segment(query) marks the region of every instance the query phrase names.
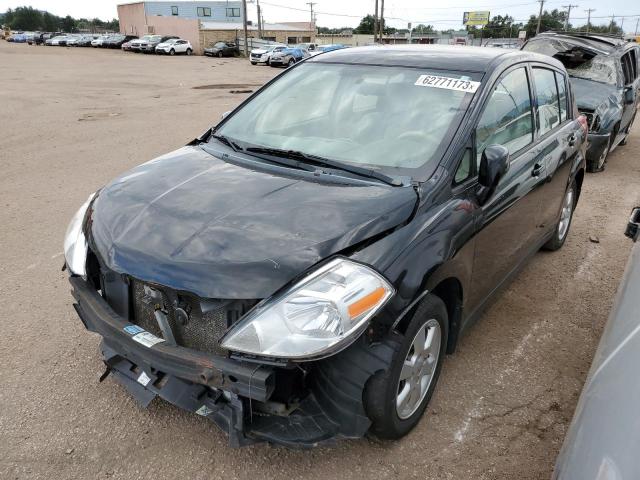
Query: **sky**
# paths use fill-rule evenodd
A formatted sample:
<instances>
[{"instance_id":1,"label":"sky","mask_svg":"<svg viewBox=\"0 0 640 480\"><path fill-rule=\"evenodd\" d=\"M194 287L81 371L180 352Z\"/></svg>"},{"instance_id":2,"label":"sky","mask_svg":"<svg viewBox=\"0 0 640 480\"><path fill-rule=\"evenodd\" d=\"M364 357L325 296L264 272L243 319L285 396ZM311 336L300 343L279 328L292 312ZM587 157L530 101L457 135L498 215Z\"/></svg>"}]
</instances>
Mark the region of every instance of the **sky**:
<instances>
[{"instance_id":1,"label":"sky","mask_svg":"<svg viewBox=\"0 0 640 480\"><path fill-rule=\"evenodd\" d=\"M415 26L420 23L431 24L438 30L462 27L463 11L489 10L492 15L512 15L516 21L523 20L525 23L531 14L537 15L539 4L536 0L443 0L439 2L420 0L385 0L385 14L387 25L399 28L406 28L409 21ZM374 11L374 0L260 0L265 22L292 21L305 21L310 18L308 1L315 1L314 9L317 13L317 25L329 27L356 27L363 16ZM612 15L617 16L616 21L619 25L622 20L621 16L625 15L623 27L628 33L634 33L637 21L640 17L640 0L546 0L544 8L550 10L572 3L580 5L573 8L571 14L571 23L575 25L585 24L587 15L584 9L593 8L592 24L608 24ZM19 6L27 5L62 16L69 15L74 17L99 18L106 20L117 18L117 4L125 2L114 0L0 0L0 12ZM248 0L249 19L255 21L257 17L255 0ZM174 0L179 4L180 0Z\"/></svg>"}]
</instances>

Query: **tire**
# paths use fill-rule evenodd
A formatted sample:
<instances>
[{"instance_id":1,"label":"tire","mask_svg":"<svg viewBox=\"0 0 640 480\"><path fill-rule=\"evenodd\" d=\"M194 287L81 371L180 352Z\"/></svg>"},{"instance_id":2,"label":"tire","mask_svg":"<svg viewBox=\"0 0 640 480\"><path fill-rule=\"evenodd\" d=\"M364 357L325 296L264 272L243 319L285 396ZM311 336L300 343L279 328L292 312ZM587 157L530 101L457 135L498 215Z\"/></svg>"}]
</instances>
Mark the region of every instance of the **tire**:
<instances>
[{"instance_id":1,"label":"tire","mask_svg":"<svg viewBox=\"0 0 640 480\"><path fill-rule=\"evenodd\" d=\"M169 53L172 57L173 56L175 55L175 50L172 48Z\"/></svg>"},{"instance_id":2,"label":"tire","mask_svg":"<svg viewBox=\"0 0 640 480\"><path fill-rule=\"evenodd\" d=\"M448 339L448 317L446 307L443 301L435 295L427 294L419 304L404 334L394 333L388 338L395 350L389 369L376 373L367 383L363 395L365 410L372 423L369 434L381 439L397 439L404 436L415 427L423 415L435 388L441 369ZM414 345L423 343L419 340L421 333L425 341L431 338L431 346L420 355ZM408 357L414 358L413 363L417 362L417 368L407 368ZM401 378L407 374L412 377Z\"/></svg>"},{"instance_id":3,"label":"tire","mask_svg":"<svg viewBox=\"0 0 640 480\"><path fill-rule=\"evenodd\" d=\"M287 67L290 67L295 64L295 61L292 57L287 63Z\"/></svg>"},{"instance_id":4,"label":"tire","mask_svg":"<svg viewBox=\"0 0 640 480\"><path fill-rule=\"evenodd\" d=\"M574 179L564 193L561 210L560 218L554 230L553 236L542 248L548 251L555 251L560 249L564 244L569 232L575 207L577 203L577 189L575 181Z\"/></svg>"},{"instance_id":5,"label":"tire","mask_svg":"<svg viewBox=\"0 0 640 480\"><path fill-rule=\"evenodd\" d=\"M190 48L186 50L186 54L187 56L191 56L192 54L192 48L191 50Z\"/></svg>"},{"instance_id":6,"label":"tire","mask_svg":"<svg viewBox=\"0 0 640 480\"><path fill-rule=\"evenodd\" d=\"M218 58L223 58L223 52L218 52Z\"/></svg>"},{"instance_id":7,"label":"tire","mask_svg":"<svg viewBox=\"0 0 640 480\"><path fill-rule=\"evenodd\" d=\"M266 64L268 66L270 66L270 59L271 58L267 59Z\"/></svg>"},{"instance_id":8,"label":"tire","mask_svg":"<svg viewBox=\"0 0 640 480\"><path fill-rule=\"evenodd\" d=\"M595 173L603 171L606 167L606 163L610 148L611 144L611 136L607 141L607 143L601 155L596 159L592 159L587 162L587 171L592 172L590 173Z\"/></svg>"},{"instance_id":9,"label":"tire","mask_svg":"<svg viewBox=\"0 0 640 480\"><path fill-rule=\"evenodd\" d=\"M251 65L256 65L257 63L258 62L253 62L252 60Z\"/></svg>"}]
</instances>

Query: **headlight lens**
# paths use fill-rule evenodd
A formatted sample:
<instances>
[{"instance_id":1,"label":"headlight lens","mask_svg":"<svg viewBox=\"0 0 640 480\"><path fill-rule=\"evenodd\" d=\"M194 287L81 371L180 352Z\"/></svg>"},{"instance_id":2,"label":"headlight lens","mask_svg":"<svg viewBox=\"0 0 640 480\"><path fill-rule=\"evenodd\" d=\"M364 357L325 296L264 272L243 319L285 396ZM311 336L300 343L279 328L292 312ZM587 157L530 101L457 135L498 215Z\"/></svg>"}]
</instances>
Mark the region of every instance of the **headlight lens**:
<instances>
[{"instance_id":1,"label":"headlight lens","mask_svg":"<svg viewBox=\"0 0 640 480\"><path fill-rule=\"evenodd\" d=\"M64 249L65 259L67 266L72 273L82 276L86 275L87 242L82 227L83 221L88 207L95 194L94 192L74 215L71 220L67 229L64 241Z\"/></svg>"},{"instance_id":2,"label":"headlight lens","mask_svg":"<svg viewBox=\"0 0 640 480\"><path fill-rule=\"evenodd\" d=\"M303 360L328 356L349 344L365 327L368 321L386 302L394 294L394 289L386 279L369 267L344 259L335 259L320 268L285 292L270 299L251 312L236 326L229 331L222 340L223 349L265 356Z\"/></svg>"}]
</instances>

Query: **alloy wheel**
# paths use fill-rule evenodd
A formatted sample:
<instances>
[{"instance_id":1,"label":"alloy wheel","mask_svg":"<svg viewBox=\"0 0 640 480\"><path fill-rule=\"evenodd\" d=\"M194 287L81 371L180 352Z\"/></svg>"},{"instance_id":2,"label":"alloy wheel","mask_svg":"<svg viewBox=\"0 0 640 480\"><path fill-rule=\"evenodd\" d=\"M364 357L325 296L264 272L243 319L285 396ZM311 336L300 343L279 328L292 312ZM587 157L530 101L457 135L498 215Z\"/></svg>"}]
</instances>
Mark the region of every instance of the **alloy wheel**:
<instances>
[{"instance_id":1,"label":"alloy wheel","mask_svg":"<svg viewBox=\"0 0 640 480\"><path fill-rule=\"evenodd\" d=\"M434 319L430 319L422 325L415 335L405 359L399 377L396 398L396 411L399 418L404 420L410 417L417 411L425 397L431 385L440 354L441 334L440 324Z\"/></svg>"},{"instance_id":2,"label":"alloy wheel","mask_svg":"<svg viewBox=\"0 0 640 480\"><path fill-rule=\"evenodd\" d=\"M574 191L572 187L567 190L564 198L562 208L561 214L560 221L558 225L558 238L561 242L567 234L572 215L574 203Z\"/></svg>"}]
</instances>

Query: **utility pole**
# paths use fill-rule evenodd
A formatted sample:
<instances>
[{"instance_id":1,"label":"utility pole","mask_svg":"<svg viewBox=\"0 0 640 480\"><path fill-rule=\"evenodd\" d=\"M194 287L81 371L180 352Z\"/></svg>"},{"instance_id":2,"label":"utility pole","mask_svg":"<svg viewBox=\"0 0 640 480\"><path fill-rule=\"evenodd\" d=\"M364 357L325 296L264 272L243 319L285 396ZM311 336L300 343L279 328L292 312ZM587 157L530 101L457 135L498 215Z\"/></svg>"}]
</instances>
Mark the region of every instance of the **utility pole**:
<instances>
[{"instance_id":1,"label":"utility pole","mask_svg":"<svg viewBox=\"0 0 640 480\"><path fill-rule=\"evenodd\" d=\"M638 18L636 24L635 32L635 36L639 35L638 34L638 30L640 23L640 18Z\"/></svg>"},{"instance_id":2,"label":"utility pole","mask_svg":"<svg viewBox=\"0 0 640 480\"><path fill-rule=\"evenodd\" d=\"M591 9L587 9L584 11L588 13L587 29L587 33L591 32L590 31L590 23L591 13L597 9L589 8Z\"/></svg>"},{"instance_id":3,"label":"utility pole","mask_svg":"<svg viewBox=\"0 0 640 480\"><path fill-rule=\"evenodd\" d=\"M377 43L377 38L378 24L378 0L375 0L374 22L373 30L374 38L374 43Z\"/></svg>"},{"instance_id":4,"label":"utility pole","mask_svg":"<svg viewBox=\"0 0 640 480\"><path fill-rule=\"evenodd\" d=\"M247 5L246 0L242 0L243 12L243 16L244 38L244 52L245 56L248 56L248 39L247 18Z\"/></svg>"},{"instance_id":5,"label":"utility pole","mask_svg":"<svg viewBox=\"0 0 640 480\"><path fill-rule=\"evenodd\" d=\"M383 43L384 27L384 0L381 0L380 9L379 30L379 38L381 43Z\"/></svg>"},{"instance_id":6,"label":"utility pole","mask_svg":"<svg viewBox=\"0 0 640 480\"><path fill-rule=\"evenodd\" d=\"M257 0L257 8L258 28L258 36L261 40L262 36L262 27L261 14L261 10L259 2L259 0Z\"/></svg>"},{"instance_id":7,"label":"utility pole","mask_svg":"<svg viewBox=\"0 0 640 480\"><path fill-rule=\"evenodd\" d=\"M620 27L622 35L624 36L624 27L623 29L625 17L622 17L621 19L621 23Z\"/></svg>"},{"instance_id":8,"label":"utility pole","mask_svg":"<svg viewBox=\"0 0 640 480\"><path fill-rule=\"evenodd\" d=\"M609 33L612 33L613 29L614 21L614 16L612 15L610 24Z\"/></svg>"},{"instance_id":9,"label":"utility pole","mask_svg":"<svg viewBox=\"0 0 640 480\"><path fill-rule=\"evenodd\" d=\"M571 9L575 7L577 8L580 5L576 5L571 4L567 5L562 5L563 8L567 8L567 13L565 21L565 31L568 31L569 25L569 21L570 17Z\"/></svg>"},{"instance_id":10,"label":"utility pole","mask_svg":"<svg viewBox=\"0 0 640 480\"><path fill-rule=\"evenodd\" d=\"M536 35L539 34L541 26L541 18L543 10L543 6L545 2L545 0L537 0L540 4L540 8L539 13L537 26L536 31Z\"/></svg>"},{"instance_id":11,"label":"utility pole","mask_svg":"<svg viewBox=\"0 0 640 480\"><path fill-rule=\"evenodd\" d=\"M306 4L310 6L310 25L309 27L310 31L313 27L314 21L314 14L313 7L318 3L316 2L307 2Z\"/></svg>"}]
</instances>

